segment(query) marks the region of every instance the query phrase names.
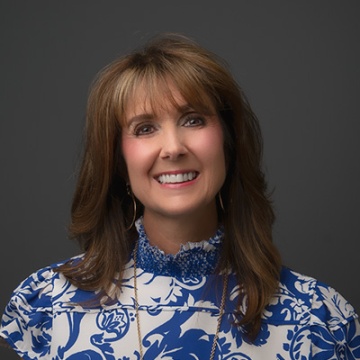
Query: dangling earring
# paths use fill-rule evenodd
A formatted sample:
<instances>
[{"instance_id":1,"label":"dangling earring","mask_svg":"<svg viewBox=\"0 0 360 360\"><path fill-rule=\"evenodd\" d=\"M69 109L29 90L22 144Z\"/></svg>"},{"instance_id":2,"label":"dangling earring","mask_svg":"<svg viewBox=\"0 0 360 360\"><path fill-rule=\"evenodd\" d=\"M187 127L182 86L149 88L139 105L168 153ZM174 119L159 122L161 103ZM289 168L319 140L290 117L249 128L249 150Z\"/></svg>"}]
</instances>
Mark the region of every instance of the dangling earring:
<instances>
[{"instance_id":1,"label":"dangling earring","mask_svg":"<svg viewBox=\"0 0 360 360\"><path fill-rule=\"evenodd\" d=\"M129 227L126 228L127 231L129 231L134 225L136 218L137 210L137 206L135 198L131 190L131 188L129 184L128 183L126 184L127 194L132 198L133 206L133 216L132 221Z\"/></svg>"},{"instance_id":2,"label":"dangling earring","mask_svg":"<svg viewBox=\"0 0 360 360\"><path fill-rule=\"evenodd\" d=\"M221 194L221 192L219 192L218 195L219 203L221 208L224 213L225 213L225 210Z\"/></svg>"}]
</instances>

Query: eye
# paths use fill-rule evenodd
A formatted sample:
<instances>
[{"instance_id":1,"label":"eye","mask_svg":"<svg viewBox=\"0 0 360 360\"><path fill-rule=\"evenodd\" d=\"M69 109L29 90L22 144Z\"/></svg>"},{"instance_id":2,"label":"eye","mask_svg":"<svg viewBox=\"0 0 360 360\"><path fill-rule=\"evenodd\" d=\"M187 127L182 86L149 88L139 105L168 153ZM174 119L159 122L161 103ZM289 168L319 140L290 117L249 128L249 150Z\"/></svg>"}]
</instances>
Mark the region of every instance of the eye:
<instances>
[{"instance_id":1,"label":"eye","mask_svg":"<svg viewBox=\"0 0 360 360\"><path fill-rule=\"evenodd\" d=\"M134 130L134 135L136 136L140 136L145 135L152 134L155 130L154 126L151 124L141 124L137 126L136 126Z\"/></svg>"},{"instance_id":2,"label":"eye","mask_svg":"<svg viewBox=\"0 0 360 360\"><path fill-rule=\"evenodd\" d=\"M192 127L201 126L205 124L205 118L197 114L190 114L186 116L184 120L183 126L188 127Z\"/></svg>"}]
</instances>

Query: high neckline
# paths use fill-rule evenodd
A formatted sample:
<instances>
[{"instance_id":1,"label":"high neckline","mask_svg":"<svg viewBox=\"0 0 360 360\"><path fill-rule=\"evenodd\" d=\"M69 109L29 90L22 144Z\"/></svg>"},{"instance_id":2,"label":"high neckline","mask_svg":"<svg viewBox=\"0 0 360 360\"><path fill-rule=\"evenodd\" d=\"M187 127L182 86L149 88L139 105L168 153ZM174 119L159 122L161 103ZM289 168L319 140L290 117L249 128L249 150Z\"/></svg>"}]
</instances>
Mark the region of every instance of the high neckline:
<instances>
[{"instance_id":1,"label":"high neckline","mask_svg":"<svg viewBox=\"0 0 360 360\"><path fill-rule=\"evenodd\" d=\"M143 218L141 217L135 223L138 234L138 243L137 266L147 272L150 272L156 275L172 276L178 278L200 277L214 273L219 261L221 242L224 235L224 231L222 227L219 228L214 236L208 239L197 242L189 242L182 244L178 253L174 254L167 254L156 246L150 244L143 225Z\"/></svg>"}]
</instances>

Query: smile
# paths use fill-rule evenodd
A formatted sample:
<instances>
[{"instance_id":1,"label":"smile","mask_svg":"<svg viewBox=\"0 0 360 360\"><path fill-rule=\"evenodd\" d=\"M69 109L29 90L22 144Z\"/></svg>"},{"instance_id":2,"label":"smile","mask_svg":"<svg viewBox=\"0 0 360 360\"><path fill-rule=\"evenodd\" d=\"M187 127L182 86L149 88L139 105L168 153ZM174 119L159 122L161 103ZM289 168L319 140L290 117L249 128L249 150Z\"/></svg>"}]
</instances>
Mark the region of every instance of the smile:
<instances>
[{"instance_id":1,"label":"smile","mask_svg":"<svg viewBox=\"0 0 360 360\"><path fill-rule=\"evenodd\" d=\"M163 174L157 177L157 181L161 184L171 184L187 182L192 180L196 178L198 173L194 172L187 172L189 173L175 174Z\"/></svg>"}]
</instances>

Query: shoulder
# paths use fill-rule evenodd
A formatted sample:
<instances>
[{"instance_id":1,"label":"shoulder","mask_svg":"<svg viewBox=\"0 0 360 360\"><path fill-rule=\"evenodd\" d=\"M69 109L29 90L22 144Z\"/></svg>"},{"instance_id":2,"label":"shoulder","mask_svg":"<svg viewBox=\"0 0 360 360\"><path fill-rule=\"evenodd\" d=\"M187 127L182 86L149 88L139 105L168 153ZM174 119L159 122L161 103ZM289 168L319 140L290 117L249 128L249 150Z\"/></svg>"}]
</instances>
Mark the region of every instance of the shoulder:
<instances>
[{"instance_id":1,"label":"shoulder","mask_svg":"<svg viewBox=\"0 0 360 360\"><path fill-rule=\"evenodd\" d=\"M357 314L349 302L333 288L311 277L300 274L284 267L281 272L279 287L265 310L263 317L265 324L274 325L279 329L286 331L286 338L288 343L284 344L284 349L292 349L298 356L303 350L307 353L306 343L310 344L310 351L313 359L340 359L344 358L355 359L360 359L360 327Z\"/></svg>"},{"instance_id":2,"label":"shoulder","mask_svg":"<svg viewBox=\"0 0 360 360\"><path fill-rule=\"evenodd\" d=\"M81 259L81 255L70 259L44 267L36 271L26 278L14 291L10 300L10 304L15 303L21 304L21 308L25 310L31 310L31 308L44 310L52 306L51 305L54 288L56 281L61 280L61 279L66 281L60 273L56 271L57 268L69 261L73 261L75 262Z\"/></svg>"},{"instance_id":3,"label":"shoulder","mask_svg":"<svg viewBox=\"0 0 360 360\"><path fill-rule=\"evenodd\" d=\"M279 290L279 295L277 305L278 311L287 313L289 317L298 322L298 331L302 332L301 328L307 328L311 334L312 344L312 352L315 358L340 358L346 354L351 358L360 358L360 326L357 315L353 307L341 294L331 287L315 279L284 268L282 272Z\"/></svg>"},{"instance_id":4,"label":"shoulder","mask_svg":"<svg viewBox=\"0 0 360 360\"><path fill-rule=\"evenodd\" d=\"M27 313L33 309L40 309L44 310L50 306L51 308L51 298L54 278L58 276L58 275L51 266L49 266L38 270L25 279L14 291L11 298L8 306L6 309L5 315L12 312L16 308L22 312L27 312Z\"/></svg>"},{"instance_id":5,"label":"shoulder","mask_svg":"<svg viewBox=\"0 0 360 360\"><path fill-rule=\"evenodd\" d=\"M329 327L333 327L357 317L355 310L351 304L338 292L330 286L319 281L311 277L297 273L287 268L283 268L280 282L280 286L285 292L288 291L299 299L299 303L303 303L309 305L309 310L313 317L312 321L315 323L320 322L326 322Z\"/></svg>"},{"instance_id":6,"label":"shoulder","mask_svg":"<svg viewBox=\"0 0 360 360\"><path fill-rule=\"evenodd\" d=\"M268 307L269 311L277 315L278 320L285 320L302 323L321 324L325 325L331 329L351 321L357 317L355 310L347 300L333 288L311 277L296 272L284 267L281 272L278 292L276 293Z\"/></svg>"},{"instance_id":7,"label":"shoulder","mask_svg":"<svg viewBox=\"0 0 360 360\"><path fill-rule=\"evenodd\" d=\"M36 342L40 342L44 345L43 349L46 351L46 342L51 339L51 335L53 312L53 302L56 297L55 288L59 286L59 283L65 284L67 281L61 274L55 271L57 267L66 261L48 266L36 271L24 280L14 291L6 307L1 320L0 336L6 340L21 356L26 356L25 349L36 340Z\"/></svg>"}]
</instances>

